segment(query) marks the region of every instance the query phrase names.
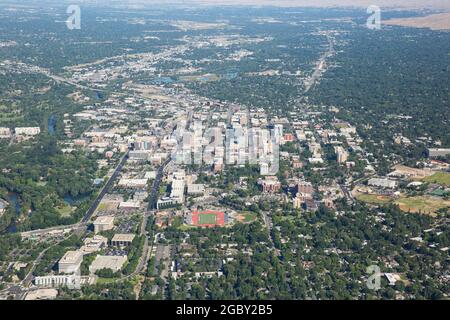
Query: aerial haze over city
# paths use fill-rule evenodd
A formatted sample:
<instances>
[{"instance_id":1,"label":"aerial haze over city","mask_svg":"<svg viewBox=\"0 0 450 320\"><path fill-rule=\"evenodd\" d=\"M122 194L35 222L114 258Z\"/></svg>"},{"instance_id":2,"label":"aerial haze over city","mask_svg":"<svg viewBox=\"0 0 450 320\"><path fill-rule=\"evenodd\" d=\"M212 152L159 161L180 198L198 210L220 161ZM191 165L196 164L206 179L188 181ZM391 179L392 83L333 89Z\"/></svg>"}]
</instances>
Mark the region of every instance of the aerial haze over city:
<instances>
[{"instance_id":1,"label":"aerial haze over city","mask_svg":"<svg viewBox=\"0 0 450 320\"><path fill-rule=\"evenodd\" d=\"M0 1L0 300L228 300L449 300L450 144L450 1L325 0L321 1L192 0L68 1ZM176 314L205 316L221 310L190 309L186 303ZM261 304L257 314L272 314L271 305ZM225 314L244 314L251 309L224 309Z\"/></svg>"}]
</instances>

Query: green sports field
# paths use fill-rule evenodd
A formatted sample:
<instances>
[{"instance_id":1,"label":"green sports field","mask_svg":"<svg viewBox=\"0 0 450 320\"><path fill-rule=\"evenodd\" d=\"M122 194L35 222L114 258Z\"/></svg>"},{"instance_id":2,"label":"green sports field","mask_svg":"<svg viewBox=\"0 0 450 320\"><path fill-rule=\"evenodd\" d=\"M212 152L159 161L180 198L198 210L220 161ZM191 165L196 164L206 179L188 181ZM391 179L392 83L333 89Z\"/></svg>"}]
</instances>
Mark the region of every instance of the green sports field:
<instances>
[{"instance_id":1,"label":"green sports field","mask_svg":"<svg viewBox=\"0 0 450 320\"><path fill-rule=\"evenodd\" d=\"M200 225L209 224L216 224L216 214L200 214L198 217L198 222Z\"/></svg>"},{"instance_id":2,"label":"green sports field","mask_svg":"<svg viewBox=\"0 0 450 320\"><path fill-rule=\"evenodd\" d=\"M436 173L431 176L424 178L423 181L431 183L434 183L439 184L445 186L450 186L450 173L446 172L440 172Z\"/></svg>"}]
</instances>

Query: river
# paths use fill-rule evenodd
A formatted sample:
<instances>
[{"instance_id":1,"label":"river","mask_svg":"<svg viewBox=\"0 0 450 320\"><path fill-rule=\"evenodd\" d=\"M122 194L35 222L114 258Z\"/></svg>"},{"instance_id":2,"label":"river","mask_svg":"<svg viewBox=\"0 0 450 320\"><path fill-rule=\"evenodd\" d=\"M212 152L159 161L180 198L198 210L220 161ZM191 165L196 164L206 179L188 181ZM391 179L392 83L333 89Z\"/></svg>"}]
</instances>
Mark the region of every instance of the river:
<instances>
[{"instance_id":1,"label":"river","mask_svg":"<svg viewBox=\"0 0 450 320\"><path fill-rule=\"evenodd\" d=\"M56 128L57 120L54 114L52 114L48 119L48 132L50 135L54 135L56 131Z\"/></svg>"}]
</instances>

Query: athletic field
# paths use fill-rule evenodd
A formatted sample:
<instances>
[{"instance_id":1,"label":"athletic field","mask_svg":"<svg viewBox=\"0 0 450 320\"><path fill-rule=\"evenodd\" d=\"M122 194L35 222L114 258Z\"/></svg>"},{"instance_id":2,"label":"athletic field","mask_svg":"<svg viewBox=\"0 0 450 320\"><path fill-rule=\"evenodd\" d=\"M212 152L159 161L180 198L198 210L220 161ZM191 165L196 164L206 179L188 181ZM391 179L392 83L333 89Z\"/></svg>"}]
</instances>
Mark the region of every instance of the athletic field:
<instances>
[{"instance_id":1,"label":"athletic field","mask_svg":"<svg viewBox=\"0 0 450 320\"><path fill-rule=\"evenodd\" d=\"M192 224L198 226L207 227L220 226L224 226L225 224L225 214L222 212L218 211L208 210L209 211L200 212L196 211L192 212Z\"/></svg>"},{"instance_id":2,"label":"athletic field","mask_svg":"<svg viewBox=\"0 0 450 320\"><path fill-rule=\"evenodd\" d=\"M216 224L216 214L200 214L199 217L198 221L200 225L203 225L207 224L208 225L212 224Z\"/></svg>"}]
</instances>

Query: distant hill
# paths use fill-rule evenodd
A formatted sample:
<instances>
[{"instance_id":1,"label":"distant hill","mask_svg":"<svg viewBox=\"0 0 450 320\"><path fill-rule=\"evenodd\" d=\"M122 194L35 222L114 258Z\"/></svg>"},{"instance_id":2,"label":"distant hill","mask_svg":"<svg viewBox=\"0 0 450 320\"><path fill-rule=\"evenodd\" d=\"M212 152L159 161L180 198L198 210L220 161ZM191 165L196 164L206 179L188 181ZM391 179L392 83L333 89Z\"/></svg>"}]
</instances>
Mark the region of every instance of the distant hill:
<instances>
[{"instance_id":1,"label":"distant hill","mask_svg":"<svg viewBox=\"0 0 450 320\"><path fill-rule=\"evenodd\" d=\"M428 28L434 30L450 30L450 13L443 13L441 14L435 14L422 17L405 18L388 20L383 22L384 24L401 26L423 28Z\"/></svg>"}]
</instances>

